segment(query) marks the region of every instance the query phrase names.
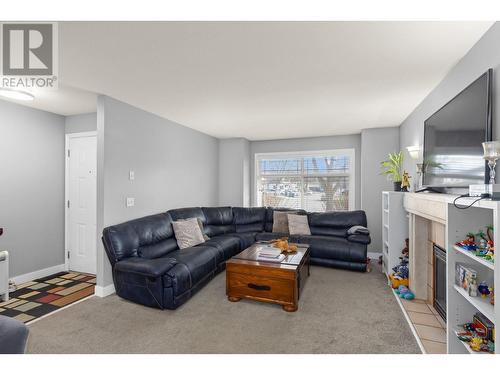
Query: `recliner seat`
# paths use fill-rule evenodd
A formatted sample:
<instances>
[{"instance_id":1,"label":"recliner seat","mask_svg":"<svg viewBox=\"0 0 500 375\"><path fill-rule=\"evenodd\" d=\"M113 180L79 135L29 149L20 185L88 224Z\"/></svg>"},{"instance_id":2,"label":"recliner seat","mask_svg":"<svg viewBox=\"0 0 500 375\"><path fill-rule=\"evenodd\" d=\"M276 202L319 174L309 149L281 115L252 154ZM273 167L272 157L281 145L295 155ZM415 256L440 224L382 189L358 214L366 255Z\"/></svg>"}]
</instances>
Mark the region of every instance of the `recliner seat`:
<instances>
[{"instance_id":1,"label":"recliner seat","mask_svg":"<svg viewBox=\"0 0 500 375\"><path fill-rule=\"evenodd\" d=\"M148 216L105 228L103 232L103 243L112 267L116 293L121 297L151 307L174 309L186 302L192 295L225 268L226 261L257 241L265 241L286 236L293 242L306 243L311 246L311 264L361 271L366 271L367 263L367 246L370 242L370 236L360 234L348 235L348 228L357 225L366 226L366 214L362 211L315 213L307 213L302 210L293 210L308 216L311 235L294 236L272 232L274 210L287 210L261 207L254 208L232 207L191 207L171 210L167 212ZM172 227L172 221L194 217L201 220L205 234L211 238L204 243L190 248L179 250Z\"/></svg>"}]
</instances>

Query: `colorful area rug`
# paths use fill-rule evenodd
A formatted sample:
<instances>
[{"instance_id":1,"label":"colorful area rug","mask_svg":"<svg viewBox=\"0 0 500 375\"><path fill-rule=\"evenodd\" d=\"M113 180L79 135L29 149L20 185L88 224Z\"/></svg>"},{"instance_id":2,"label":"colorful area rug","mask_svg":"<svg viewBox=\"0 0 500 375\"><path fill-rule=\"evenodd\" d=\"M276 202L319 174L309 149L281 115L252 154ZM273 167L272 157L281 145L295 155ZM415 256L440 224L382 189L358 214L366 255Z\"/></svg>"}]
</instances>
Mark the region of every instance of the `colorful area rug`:
<instances>
[{"instance_id":1,"label":"colorful area rug","mask_svg":"<svg viewBox=\"0 0 500 375\"><path fill-rule=\"evenodd\" d=\"M0 315L12 317L25 323L41 317L52 312L86 297L94 294L94 290L96 281L95 275L73 272L62 272L46 277L42 278L19 285L15 292L10 293L10 299L6 302L0 301Z\"/></svg>"}]
</instances>

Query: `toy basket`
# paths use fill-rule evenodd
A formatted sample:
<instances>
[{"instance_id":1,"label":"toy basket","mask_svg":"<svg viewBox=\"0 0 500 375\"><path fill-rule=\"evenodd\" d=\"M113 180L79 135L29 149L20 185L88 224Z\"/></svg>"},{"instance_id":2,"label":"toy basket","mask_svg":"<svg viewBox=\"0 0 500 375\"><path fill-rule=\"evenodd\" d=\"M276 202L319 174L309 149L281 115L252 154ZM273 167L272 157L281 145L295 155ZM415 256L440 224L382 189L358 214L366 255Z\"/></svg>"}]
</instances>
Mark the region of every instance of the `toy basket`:
<instances>
[{"instance_id":1,"label":"toy basket","mask_svg":"<svg viewBox=\"0 0 500 375\"><path fill-rule=\"evenodd\" d=\"M397 289L398 287L402 285L408 287L409 285L409 279L395 279L392 274L388 276L390 277L389 278L390 282L393 289Z\"/></svg>"}]
</instances>

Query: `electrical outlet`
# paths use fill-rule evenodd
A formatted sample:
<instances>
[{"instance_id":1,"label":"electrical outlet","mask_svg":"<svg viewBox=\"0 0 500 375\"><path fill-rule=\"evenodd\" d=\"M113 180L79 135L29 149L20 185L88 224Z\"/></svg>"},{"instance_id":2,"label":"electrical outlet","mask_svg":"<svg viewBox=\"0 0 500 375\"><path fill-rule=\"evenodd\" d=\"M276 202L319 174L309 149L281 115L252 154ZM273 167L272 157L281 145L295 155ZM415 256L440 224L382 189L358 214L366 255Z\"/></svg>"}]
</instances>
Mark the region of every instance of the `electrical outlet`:
<instances>
[{"instance_id":1,"label":"electrical outlet","mask_svg":"<svg viewBox=\"0 0 500 375\"><path fill-rule=\"evenodd\" d=\"M129 180L131 180L131 181L135 179L135 171L131 170L129 172Z\"/></svg>"},{"instance_id":2,"label":"electrical outlet","mask_svg":"<svg viewBox=\"0 0 500 375\"><path fill-rule=\"evenodd\" d=\"M126 206L129 207L133 207L135 204L135 198L129 197L127 197L126 202Z\"/></svg>"}]
</instances>

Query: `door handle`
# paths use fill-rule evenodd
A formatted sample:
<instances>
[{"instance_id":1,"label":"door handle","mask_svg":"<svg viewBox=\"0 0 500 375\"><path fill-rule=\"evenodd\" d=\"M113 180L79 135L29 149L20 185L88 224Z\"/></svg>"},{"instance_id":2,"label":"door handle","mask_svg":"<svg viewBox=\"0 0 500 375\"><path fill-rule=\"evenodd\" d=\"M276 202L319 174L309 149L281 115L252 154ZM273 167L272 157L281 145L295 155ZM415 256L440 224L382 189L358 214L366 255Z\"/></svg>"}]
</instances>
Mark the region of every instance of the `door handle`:
<instances>
[{"instance_id":1,"label":"door handle","mask_svg":"<svg viewBox=\"0 0 500 375\"><path fill-rule=\"evenodd\" d=\"M248 287L256 290L263 290L267 291L271 290L271 287L267 285L260 285L252 283L250 283L249 282Z\"/></svg>"}]
</instances>

